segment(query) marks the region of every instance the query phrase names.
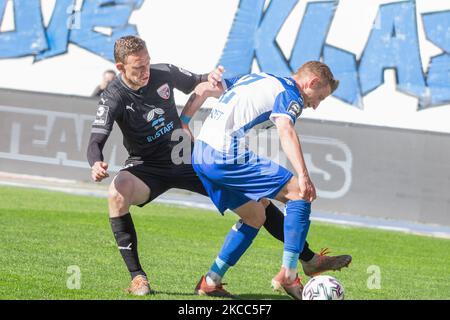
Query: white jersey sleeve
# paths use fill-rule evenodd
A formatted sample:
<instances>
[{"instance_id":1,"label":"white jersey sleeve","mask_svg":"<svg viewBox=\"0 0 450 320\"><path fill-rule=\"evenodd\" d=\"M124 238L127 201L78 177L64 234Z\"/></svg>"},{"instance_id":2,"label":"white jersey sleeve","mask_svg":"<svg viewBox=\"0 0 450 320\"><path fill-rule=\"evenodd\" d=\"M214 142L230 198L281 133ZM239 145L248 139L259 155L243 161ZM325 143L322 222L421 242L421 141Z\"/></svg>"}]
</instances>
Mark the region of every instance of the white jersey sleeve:
<instances>
[{"instance_id":1,"label":"white jersey sleeve","mask_svg":"<svg viewBox=\"0 0 450 320\"><path fill-rule=\"evenodd\" d=\"M228 153L232 150L234 150L240 139L244 138L247 132L252 129L261 129L273 126L275 118L279 116L288 117L295 123L296 119L301 113L303 106L303 100L299 91L293 79L277 77L266 73L254 73L245 76L227 79L222 82L226 90L219 100L217 104L213 107L209 116L206 120L197 139L205 142L220 152Z\"/></svg>"},{"instance_id":2,"label":"white jersey sleeve","mask_svg":"<svg viewBox=\"0 0 450 320\"><path fill-rule=\"evenodd\" d=\"M303 109L303 100L300 95L300 100L290 91L284 91L277 96L275 100L271 115L270 114L270 119L274 122L276 117L281 116L289 118L294 124L298 118L301 114Z\"/></svg>"}]
</instances>

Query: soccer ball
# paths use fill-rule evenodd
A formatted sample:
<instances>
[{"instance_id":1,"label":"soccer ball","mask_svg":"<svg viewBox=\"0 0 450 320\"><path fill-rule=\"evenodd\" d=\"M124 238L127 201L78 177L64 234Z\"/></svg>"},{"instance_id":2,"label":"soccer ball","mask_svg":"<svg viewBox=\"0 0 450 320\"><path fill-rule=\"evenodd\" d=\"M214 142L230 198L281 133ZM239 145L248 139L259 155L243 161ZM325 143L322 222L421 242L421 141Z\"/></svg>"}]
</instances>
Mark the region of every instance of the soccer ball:
<instances>
[{"instance_id":1,"label":"soccer ball","mask_svg":"<svg viewBox=\"0 0 450 320\"><path fill-rule=\"evenodd\" d=\"M303 289L302 298L304 300L344 300L344 289L340 282L333 277L326 275L320 275L314 277L310 279Z\"/></svg>"}]
</instances>

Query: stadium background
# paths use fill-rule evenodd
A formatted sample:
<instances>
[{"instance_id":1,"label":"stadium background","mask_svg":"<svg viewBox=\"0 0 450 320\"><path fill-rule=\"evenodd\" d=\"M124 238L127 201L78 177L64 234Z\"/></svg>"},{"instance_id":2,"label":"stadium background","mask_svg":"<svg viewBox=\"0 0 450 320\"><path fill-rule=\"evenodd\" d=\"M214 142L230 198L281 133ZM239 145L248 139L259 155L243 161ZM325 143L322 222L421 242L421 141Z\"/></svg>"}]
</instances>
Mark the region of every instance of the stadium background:
<instances>
[{"instance_id":1,"label":"stadium background","mask_svg":"<svg viewBox=\"0 0 450 320\"><path fill-rule=\"evenodd\" d=\"M199 0L57 1L52 0L14 1L0 0L0 134L0 175L5 185L18 179L32 185L47 178L59 185L72 181L88 184L89 170L85 158L86 145L97 102L88 97L98 83L104 70L114 68L111 55L114 39L129 33L139 34L147 42L153 63L167 62L197 73L207 72L219 63L225 66L228 77L240 72L263 71L287 75L307 60L322 59L330 65L337 78L341 79L341 88L316 111L306 110L297 128L303 142L308 164L319 195L314 210L342 216L371 217L432 225L443 231L440 236L450 237L450 76L450 1L434 0L400 1L377 0L305 1L224 0L218 1ZM116 172L126 157L117 126L105 149L105 157ZM207 109L215 102L211 99L195 120L201 121L207 114ZM178 92L175 96L181 107L188 97Z\"/></svg>"}]
</instances>

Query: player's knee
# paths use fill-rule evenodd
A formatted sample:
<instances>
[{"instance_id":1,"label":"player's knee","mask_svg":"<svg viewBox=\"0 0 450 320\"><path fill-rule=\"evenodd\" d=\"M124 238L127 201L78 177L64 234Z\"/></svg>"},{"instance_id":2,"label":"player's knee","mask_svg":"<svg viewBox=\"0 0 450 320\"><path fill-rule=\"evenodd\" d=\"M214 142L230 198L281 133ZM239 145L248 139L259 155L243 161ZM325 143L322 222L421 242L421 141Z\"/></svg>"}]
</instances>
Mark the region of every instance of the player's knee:
<instances>
[{"instance_id":1,"label":"player's knee","mask_svg":"<svg viewBox=\"0 0 450 320\"><path fill-rule=\"evenodd\" d=\"M109 188L108 199L111 205L113 205L116 207L122 207L127 206L130 201L130 197L133 191L133 187L132 182L126 179L115 179L111 184Z\"/></svg>"},{"instance_id":2,"label":"player's knee","mask_svg":"<svg viewBox=\"0 0 450 320\"><path fill-rule=\"evenodd\" d=\"M110 188L109 190L108 197L108 201L111 208L115 208L118 209L126 206L127 200L126 202L126 197L121 194L118 190L114 188Z\"/></svg>"},{"instance_id":3,"label":"player's knee","mask_svg":"<svg viewBox=\"0 0 450 320\"><path fill-rule=\"evenodd\" d=\"M264 212L261 214L256 214L248 217L243 221L247 224L255 228L260 228L264 225L266 217L264 213Z\"/></svg>"},{"instance_id":4,"label":"player's knee","mask_svg":"<svg viewBox=\"0 0 450 320\"><path fill-rule=\"evenodd\" d=\"M300 195L301 191L298 187L298 189L293 191L286 195L286 199L285 203L289 201L294 201L303 200L303 199Z\"/></svg>"},{"instance_id":5,"label":"player's knee","mask_svg":"<svg viewBox=\"0 0 450 320\"><path fill-rule=\"evenodd\" d=\"M302 199L300 195L301 191L296 177L293 177L280 191L276 196L276 200L281 201L279 202L285 203L292 200L294 201Z\"/></svg>"}]
</instances>

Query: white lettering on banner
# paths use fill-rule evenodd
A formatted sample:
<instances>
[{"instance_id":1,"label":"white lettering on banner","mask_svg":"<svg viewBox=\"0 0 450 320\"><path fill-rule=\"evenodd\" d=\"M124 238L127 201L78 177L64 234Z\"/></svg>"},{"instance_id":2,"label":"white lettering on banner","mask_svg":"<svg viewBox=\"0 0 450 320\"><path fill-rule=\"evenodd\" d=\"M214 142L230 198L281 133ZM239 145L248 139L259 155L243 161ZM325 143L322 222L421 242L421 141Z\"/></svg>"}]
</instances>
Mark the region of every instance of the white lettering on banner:
<instances>
[{"instance_id":1,"label":"white lettering on banner","mask_svg":"<svg viewBox=\"0 0 450 320\"><path fill-rule=\"evenodd\" d=\"M335 191L330 191L322 190L316 186L317 192L321 197L331 199L336 199L344 196L350 189L352 181L352 175L351 171L353 162L352 153L349 147L343 142L337 139L309 136L302 136L301 141L306 144L322 145L329 147L336 147L344 153L345 157L343 160L337 160L328 149L325 158L326 162L327 162L342 169L344 176L342 187ZM325 181L329 181L332 179L332 175L328 172L319 168L314 163L311 154L305 154L305 160L310 174L317 174L321 175Z\"/></svg>"},{"instance_id":2,"label":"white lettering on banner","mask_svg":"<svg viewBox=\"0 0 450 320\"><path fill-rule=\"evenodd\" d=\"M85 145L82 144L87 142L92 122L95 120L95 116L65 112L6 106L0 106L0 123L3 127L3 131L9 136L9 141L7 140L0 143L0 159L16 160L78 168L89 168L89 164L85 158ZM109 169L112 171L119 171L122 167L115 163L117 152L117 146L114 145L109 156L104 158L109 160ZM8 125L8 119L12 119L9 132L5 131L4 126Z\"/></svg>"},{"instance_id":3,"label":"white lettering on banner","mask_svg":"<svg viewBox=\"0 0 450 320\"><path fill-rule=\"evenodd\" d=\"M329 199L335 199L343 197L350 189L352 182L352 172L353 158L351 150L344 142L337 139L324 137L302 135L300 138L303 148L305 161L309 172L314 182L318 196ZM287 168L291 165L282 150L276 130L258 130L249 134L248 140L250 149L262 156L270 158L273 161ZM314 150L309 153L308 150Z\"/></svg>"}]
</instances>

